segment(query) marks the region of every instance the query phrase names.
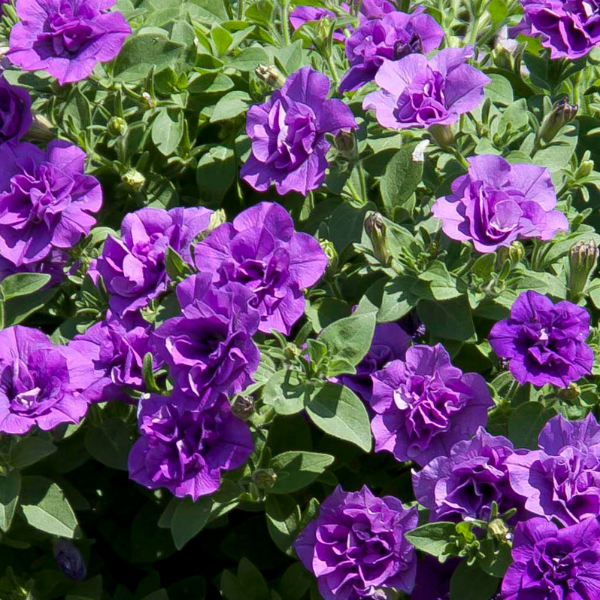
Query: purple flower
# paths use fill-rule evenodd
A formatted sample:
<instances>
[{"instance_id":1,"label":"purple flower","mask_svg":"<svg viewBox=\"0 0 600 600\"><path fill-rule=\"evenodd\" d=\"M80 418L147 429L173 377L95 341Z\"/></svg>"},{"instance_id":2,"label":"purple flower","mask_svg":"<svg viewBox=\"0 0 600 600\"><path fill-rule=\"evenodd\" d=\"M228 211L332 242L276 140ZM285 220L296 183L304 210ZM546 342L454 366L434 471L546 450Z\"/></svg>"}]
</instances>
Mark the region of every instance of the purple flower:
<instances>
[{"instance_id":1,"label":"purple flower","mask_svg":"<svg viewBox=\"0 0 600 600\"><path fill-rule=\"evenodd\" d=\"M3 76L0 76L0 144L11 142L16 143L25 135L32 123L31 100L30 96L27 90L21 87L10 85Z\"/></svg>"},{"instance_id":2,"label":"purple flower","mask_svg":"<svg viewBox=\"0 0 600 600\"><path fill-rule=\"evenodd\" d=\"M381 90L368 94L363 101L363 109L375 109L377 120L381 126L392 129L417 128L428 128L432 125L448 125L456 122L461 114L471 111L484 100L484 88L491 80L477 69L464 62L473 55L472 48L466 48L448 48L438 52L431 60L421 54L411 54L398 61L385 61L376 74L375 81Z\"/></svg>"},{"instance_id":3,"label":"purple flower","mask_svg":"<svg viewBox=\"0 0 600 600\"><path fill-rule=\"evenodd\" d=\"M2 166L0 173L0 254L17 267L42 261L56 249L69 249L78 243L83 236L87 235L97 220L90 214L98 212L102 205L102 192L99 182L93 177L84 174L85 153L78 148L63 141L55 140L48 145L46 153L29 143L7 144L0 146L0 162Z\"/></svg>"},{"instance_id":4,"label":"purple flower","mask_svg":"<svg viewBox=\"0 0 600 600\"><path fill-rule=\"evenodd\" d=\"M95 281L100 274L110 295L109 306L118 315L139 310L166 291L168 279L165 266L165 253L169 246L179 253L187 262L192 262L190 246L196 236L208 227L212 211L201 207L195 208L175 208L168 211L155 208L144 208L128 215L122 220L120 240L109 235L105 243L102 255L90 265L89 273Z\"/></svg>"},{"instance_id":5,"label":"purple flower","mask_svg":"<svg viewBox=\"0 0 600 600\"><path fill-rule=\"evenodd\" d=\"M514 491L522 496L525 501L525 507L533 514L555 519L565 525L570 525L600 514L600 427L592 415L583 421L571 424L558 414L543 428L539 439L542 450L518 452L507 460L510 482Z\"/></svg>"},{"instance_id":6,"label":"purple flower","mask_svg":"<svg viewBox=\"0 0 600 600\"><path fill-rule=\"evenodd\" d=\"M60 538L54 542L53 551L58 568L68 577L74 581L80 581L84 580L87 574L87 570L85 562L80 552L70 540Z\"/></svg>"},{"instance_id":7,"label":"purple flower","mask_svg":"<svg viewBox=\"0 0 600 600\"><path fill-rule=\"evenodd\" d=\"M251 305L254 296L251 290L238 283L229 283L219 288L212 285L210 273L191 276L177 286L176 293L184 315L166 320L153 334L153 342L159 357L168 364L176 385L188 398L190 407L195 408L209 405L220 393L233 394L241 391L252 382L251 375L257 368L260 361L260 352L252 340L252 335L256 332L259 322L259 313Z\"/></svg>"},{"instance_id":8,"label":"purple flower","mask_svg":"<svg viewBox=\"0 0 600 600\"><path fill-rule=\"evenodd\" d=\"M82 80L90 75L98 62L108 62L118 55L127 36L131 34L131 29L124 17L118 12L106 12L117 0L17 0L16 11L21 21L12 28L9 42L10 50L7 56L16 65L27 71L45 70L57 79L61 85Z\"/></svg>"},{"instance_id":9,"label":"purple flower","mask_svg":"<svg viewBox=\"0 0 600 600\"><path fill-rule=\"evenodd\" d=\"M410 593L414 586L416 573L416 557L414 547L405 539L404 534L415 528L418 522L417 507L405 508L399 500L391 496L377 497L365 486L358 492L346 492L340 486L321 504L319 517L308 524L295 541L294 548L305 567L317 577L319 590L325 600L356 600L360 598L373 598L377 591L392 588Z\"/></svg>"},{"instance_id":10,"label":"purple flower","mask_svg":"<svg viewBox=\"0 0 600 600\"><path fill-rule=\"evenodd\" d=\"M327 257L317 241L308 234L295 232L293 219L284 208L277 204L263 202L244 211L236 217L232 223L225 223L217 228L206 238L196 245L194 252L196 268L200 271L210 274L215 285L222 286L229 282L237 282L244 285L254 296L249 303L257 309L261 317L259 329L267 334L272 329L288 334L296 321L304 314L305 302L302 290L315 284L323 274L328 262Z\"/></svg>"},{"instance_id":11,"label":"purple flower","mask_svg":"<svg viewBox=\"0 0 600 600\"><path fill-rule=\"evenodd\" d=\"M548 240L553 239L558 231L568 231L569 224L565 215L554 208L557 202L555 190L550 173L546 168L530 164L510 164L501 156L481 155L467 159L470 165L468 173L454 180L452 184L452 195L438 198L432 209L432 213L441 220L444 233L454 240L472 241L476 250L483 253L496 251L500 246L509 246L514 240L533 237Z\"/></svg>"},{"instance_id":12,"label":"purple flower","mask_svg":"<svg viewBox=\"0 0 600 600\"><path fill-rule=\"evenodd\" d=\"M376 444L376 451L386 450L392 453L398 461L412 460L423 466L438 456L447 456L455 443L473 435L479 426L485 425L488 409L493 403L484 379L481 375L474 373L465 373L451 364L449 355L441 344L435 346L415 345L407 350L405 360L395 360L373 375L373 391L371 406L377 414L371 424Z\"/></svg>"},{"instance_id":13,"label":"purple flower","mask_svg":"<svg viewBox=\"0 0 600 600\"><path fill-rule=\"evenodd\" d=\"M364 400L368 402L371 398L373 385L371 375L383 368L392 360L404 358L406 352L412 341L409 335L397 323L383 323L376 326L371 346L367 354L356 367L356 374L339 376L339 382L350 388Z\"/></svg>"},{"instance_id":14,"label":"purple flower","mask_svg":"<svg viewBox=\"0 0 600 600\"><path fill-rule=\"evenodd\" d=\"M375 78L376 73L385 60L398 60L414 53L427 53L439 47L444 37L444 32L433 17L423 13L422 7L411 14L396 11L385 15L380 19L366 21L346 40L345 49L351 67L341 80L339 88L341 93L356 90Z\"/></svg>"},{"instance_id":15,"label":"purple flower","mask_svg":"<svg viewBox=\"0 0 600 600\"><path fill-rule=\"evenodd\" d=\"M417 573L415 587L413 592L410 597L410 600L450 600L450 581L459 561L456 559L450 559L441 564L436 558L426 554L417 564Z\"/></svg>"},{"instance_id":16,"label":"purple flower","mask_svg":"<svg viewBox=\"0 0 600 600\"><path fill-rule=\"evenodd\" d=\"M600 592L600 521L596 518L591 518L579 524L560 529L554 524L538 517L517 524L512 550L513 564L509 567L502 584L502 600L595 600Z\"/></svg>"},{"instance_id":17,"label":"purple flower","mask_svg":"<svg viewBox=\"0 0 600 600\"><path fill-rule=\"evenodd\" d=\"M524 384L528 382L536 386L542 386L549 383L565 388L572 382L591 372L594 360L594 352L585 342L589 334L590 318L589 314L585 309L567 301L562 301L554 305L551 299L534 291L522 292L512 306L510 317L495 324L490 332L488 339L493 350L498 356L510 360L509 365L510 372L519 383Z\"/></svg>"},{"instance_id":18,"label":"purple flower","mask_svg":"<svg viewBox=\"0 0 600 600\"><path fill-rule=\"evenodd\" d=\"M522 33L529 36L540 38L543 46L551 50L551 58L556 59L565 57L571 59L575 59L585 56L596 46L600 43L600 14L597 0L521 0L524 13L523 23L513 29L513 33Z\"/></svg>"},{"instance_id":19,"label":"purple flower","mask_svg":"<svg viewBox=\"0 0 600 600\"><path fill-rule=\"evenodd\" d=\"M89 386L93 377L91 361L74 349L64 346L55 346L46 335L36 329L20 326L14 326L0 332L0 432L11 434L26 434L34 425L43 430L49 430L62 423L78 423L87 411L88 403L82 392Z\"/></svg>"},{"instance_id":20,"label":"purple flower","mask_svg":"<svg viewBox=\"0 0 600 600\"><path fill-rule=\"evenodd\" d=\"M501 514L513 508L521 508L522 502L519 496L510 487L506 462L513 453L513 445L509 440L501 436L491 436L481 426L472 439L458 442L451 448L449 456L441 456L432 460L419 473L413 473L413 487L416 499L431 512L430 521L461 521L467 518L487 520L490 515L491 504L495 501L498 505Z\"/></svg>"},{"instance_id":21,"label":"purple flower","mask_svg":"<svg viewBox=\"0 0 600 600\"><path fill-rule=\"evenodd\" d=\"M176 396L169 397L151 396L141 400L138 421L141 435L130 451L128 465L130 478L149 489L166 488L178 497L190 496L194 502L199 497L213 493L219 488L221 471L236 469L244 463L253 450L252 438L247 424L232 415L229 402L222 394L211 408L200 411L185 410L179 403Z\"/></svg>"},{"instance_id":22,"label":"purple flower","mask_svg":"<svg viewBox=\"0 0 600 600\"><path fill-rule=\"evenodd\" d=\"M143 392L145 388L143 378L143 361L145 354L151 351L150 336L152 326L135 313L122 322L109 312L105 321L93 325L83 334L77 335L68 345L92 359L95 377L94 383L84 392L90 402L101 402L119 400L132 403L132 398L127 392L127 388Z\"/></svg>"},{"instance_id":23,"label":"purple flower","mask_svg":"<svg viewBox=\"0 0 600 600\"><path fill-rule=\"evenodd\" d=\"M351 110L339 99L326 100L331 85L328 77L308 67L303 67L289 77L281 90L275 90L268 101L260 105L252 105L247 114L246 132L252 141L252 153L241 169L240 176L258 191L266 191L273 181L278 193L282 195L295 190L304 195L320 186L324 179L328 163L326 155L330 147L324 133L336 134L342 129L358 127Z\"/></svg>"},{"instance_id":24,"label":"purple flower","mask_svg":"<svg viewBox=\"0 0 600 600\"><path fill-rule=\"evenodd\" d=\"M49 255L40 261L35 263L24 264L17 266L10 261L0 256L0 281L13 274L25 272L49 274L51 278L46 287L47 288L61 282L64 278L64 270L70 258L69 254L64 250L56 249L52 249Z\"/></svg>"}]
</instances>

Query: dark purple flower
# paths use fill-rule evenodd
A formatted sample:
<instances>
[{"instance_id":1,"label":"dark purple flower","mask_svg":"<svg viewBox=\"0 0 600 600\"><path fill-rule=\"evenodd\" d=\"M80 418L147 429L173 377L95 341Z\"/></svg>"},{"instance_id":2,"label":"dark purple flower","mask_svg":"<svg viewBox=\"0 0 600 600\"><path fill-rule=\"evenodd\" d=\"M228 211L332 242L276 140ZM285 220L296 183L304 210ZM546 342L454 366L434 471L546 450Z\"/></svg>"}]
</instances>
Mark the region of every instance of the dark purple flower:
<instances>
[{"instance_id":1,"label":"dark purple flower","mask_svg":"<svg viewBox=\"0 0 600 600\"><path fill-rule=\"evenodd\" d=\"M328 133L335 134L343 129L358 127L350 108L338 99L326 100L331 86L328 77L307 66L291 74L281 90L275 90L268 101L260 105L252 105L247 114L246 132L252 141L252 152L240 171L240 176L258 191L266 191L272 182L281 196L293 190L305 195L320 186L324 180L328 162L326 156L330 146L324 134Z\"/></svg>"},{"instance_id":2,"label":"dark purple flower","mask_svg":"<svg viewBox=\"0 0 600 600\"><path fill-rule=\"evenodd\" d=\"M554 524L540 518L534 518L517 524L512 550L513 564L509 567L502 584L502 600L595 600L600 592L600 523L598 518L591 518L579 524L560 529Z\"/></svg>"},{"instance_id":3,"label":"dark purple flower","mask_svg":"<svg viewBox=\"0 0 600 600\"><path fill-rule=\"evenodd\" d=\"M248 425L232 415L229 403L225 396L221 395L212 407L201 411L191 411L183 408L176 395L170 397L150 396L141 400L138 416L138 422L141 435L130 451L128 465L130 478L149 489L166 488L178 497L190 496L194 501L199 497L213 493L219 488L221 471L235 469L241 466L253 451L253 443Z\"/></svg>"},{"instance_id":4,"label":"dark purple flower","mask_svg":"<svg viewBox=\"0 0 600 600\"><path fill-rule=\"evenodd\" d=\"M102 205L102 190L96 178L84 174L84 163L86 155L82 150L64 141L54 140L48 145L46 153L30 143L8 144L0 145L0 162L2 166L0 173L0 252L3 258L11 262L17 267L38 263L47 257L56 249L69 249L78 243L83 236L87 235L97 220L90 214L98 212Z\"/></svg>"},{"instance_id":5,"label":"dark purple flower","mask_svg":"<svg viewBox=\"0 0 600 600\"><path fill-rule=\"evenodd\" d=\"M600 514L600 427L594 417L590 416L582 422L570 423L559 414L545 426L540 435L539 439L541 450L516 452L507 462L511 486L515 492L521 495L525 502L525 506L532 514L556 519L564 525L570 525Z\"/></svg>"},{"instance_id":6,"label":"dark purple flower","mask_svg":"<svg viewBox=\"0 0 600 600\"><path fill-rule=\"evenodd\" d=\"M251 290L238 283L229 283L219 288L212 285L210 273L191 276L177 286L176 293L183 312L182 316L166 320L153 334L153 343L159 356L170 368L170 373L179 389L184 392L189 400L189 407L195 408L210 405L221 393L233 394L241 391L252 382L251 375L257 369L261 354L251 338L258 328L260 316L252 304L254 296Z\"/></svg>"},{"instance_id":7,"label":"dark purple flower","mask_svg":"<svg viewBox=\"0 0 600 600\"><path fill-rule=\"evenodd\" d=\"M553 239L558 231L568 231L569 225L566 215L555 209L557 199L550 172L544 167L528 164L510 164L503 157L491 155L481 155L467 159L470 165L468 173L454 180L451 195L438 198L431 211L442 223L444 233L454 240L471 241L478 252L494 252L501 246L509 246L514 240L528 238Z\"/></svg>"},{"instance_id":8,"label":"dark purple flower","mask_svg":"<svg viewBox=\"0 0 600 600\"><path fill-rule=\"evenodd\" d=\"M84 580L87 574L87 570L85 562L80 552L70 540L64 539L58 539L53 546L53 551L58 568L68 577L74 581L80 581Z\"/></svg>"},{"instance_id":9,"label":"dark purple flower","mask_svg":"<svg viewBox=\"0 0 600 600\"><path fill-rule=\"evenodd\" d=\"M457 121L460 115L476 108L484 99L484 88L491 80L476 68L466 64L466 60L473 56L472 47L443 49L430 59L421 54L411 54L397 61L386 60L376 74L375 81L382 90L369 93L363 101L363 109L375 109L377 120L381 126L392 129L417 128L428 128L432 125L448 125Z\"/></svg>"},{"instance_id":10,"label":"dark purple flower","mask_svg":"<svg viewBox=\"0 0 600 600\"><path fill-rule=\"evenodd\" d=\"M403 317L397 321L398 324L413 340L421 338L426 334L426 326L420 318L416 310L413 309Z\"/></svg>"},{"instance_id":11,"label":"dark purple flower","mask_svg":"<svg viewBox=\"0 0 600 600\"><path fill-rule=\"evenodd\" d=\"M31 100L30 96L27 90L21 87L10 85L3 76L0 76L0 144L10 142L15 143L19 141L27 132L32 123Z\"/></svg>"},{"instance_id":12,"label":"dark purple flower","mask_svg":"<svg viewBox=\"0 0 600 600\"><path fill-rule=\"evenodd\" d=\"M385 60L398 60L414 53L427 53L439 47L444 37L444 32L433 17L423 13L423 8L410 14L396 11L388 13L380 19L366 21L346 40L345 49L351 67L341 80L339 88L341 93L356 90L375 78L376 73Z\"/></svg>"},{"instance_id":13,"label":"dark purple flower","mask_svg":"<svg viewBox=\"0 0 600 600\"><path fill-rule=\"evenodd\" d=\"M414 586L416 573L416 556L414 548L404 537L405 533L415 528L418 522L417 507L405 508L399 500L391 496L377 497L365 486L358 492L346 492L340 486L321 504L319 517L308 524L295 541L294 548L305 567L317 577L320 592L325 600L357 600L361 598L373 598L376 592L390 588L410 593Z\"/></svg>"},{"instance_id":14,"label":"dark purple flower","mask_svg":"<svg viewBox=\"0 0 600 600\"><path fill-rule=\"evenodd\" d=\"M432 460L419 473L413 473L413 487L416 499L431 512L430 521L461 521L467 518L489 520L492 502L497 502L501 514L513 508L521 508L523 502L510 486L506 461L513 453L513 445L509 440L501 436L491 436L481 426L472 439L458 442L451 448L449 456L441 456Z\"/></svg>"},{"instance_id":15,"label":"dark purple flower","mask_svg":"<svg viewBox=\"0 0 600 600\"><path fill-rule=\"evenodd\" d=\"M328 262L327 257L318 242L308 234L295 232L293 220L287 211L278 204L263 202L240 213L232 223L225 223L217 228L206 238L196 245L194 252L196 266L199 271L211 274L214 285L221 286L229 282L239 282L255 295L249 303L259 311L261 318L259 329L267 334L272 329L288 334L296 321L304 314L305 302L302 290L315 284L323 274Z\"/></svg>"},{"instance_id":16,"label":"dark purple flower","mask_svg":"<svg viewBox=\"0 0 600 600\"><path fill-rule=\"evenodd\" d=\"M585 56L596 46L600 44L600 7L597 0L521 0L524 13L523 22L512 31L540 38L543 46L551 50L551 58L555 59L562 58L576 59Z\"/></svg>"},{"instance_id":17,"label":"dark purple flower","mask_svg":"<svg viewBox=\"0 0 600 600\"><path fill-rule=\"evenodd\" d=\"M392 361L382 370L373 375L373 393L370 404L376 414L371 423L377 451L387 450L392 453L398 461L412 460L423 466L438 456L447 456L455 443L473 435L479 426L486 425L487 411L493 404L485 381L481 375L474 373L465 373L451 364L449 355L441 344L435 346L415 345L407 350L405 359Z\"/></svg>"},{"instance_id":18,"label":"dark purple flower","mask_svg":"<svg viewBox=\"0 0 600 600\"><path fill-rule=\"evenodd\" d=\"M0 281L11 275L24 272L35 273L41 273L50 275L50 280L46 286L46 288L61 282L64 278L64 270L70 258L69 254L65 250L57 249L52 249L50 253L45 258L38 262L17 266L10 261L0 256Z\"/></svg>"},{"instance_id":19,"label":"dark purple flower","mask_svg":"<svg viewBox=\"0 0 600 600\"><path fill-rule=\"evenodd\" d=\"M397 359L403 359L407 349L411 343L411 338L397 323L383 323L376 326L371 346L368 353L356 367L356 374L339 376L339 382L350 388L364 400L368 402L371 398L373 385L371 375L385 367L391 361Z\"/></svg>"},{"instance_id":20,"label":"dark purple flower","mask_svg":"<svg viewBox=\"0 0 600 600\"><path fill-rule=\"evenodd\" d=\"M134 314L122 321L109 313L105 321L92 325L84 334L78 335L69 343L69 347L73 348L91 359L93 363L95 382L84 392L90 402L101 402L117 400L132 402L131 396L127 392L127 388L143 392L145 388L143 378L143 361L145 354L151 351L150 336L153 327L138 315Z\"/></svg>"},{"instance_id":21,"label":"dark purple flower","mask_svg":"<svg viewBox=\"0 0 600 600\"><path fill-rule=\"evenodd\" d=\"M436 558L426 554L417 564L417 573L415 587L413 592L410 597L410 600L450 600L450 581L459 561L456 559L450 559L441 564Z\"/></svg>"},{"instance_id":22,"label":"dark purple flower","mask_svg":"<svg viewBox=\"0 0 600 600\"><path fill-rule=\"evenodd\" d=\"M16 11L21 21L11 28L8 58L16 65L27 71L44 70L56 77L61 85L82 80L90 75L98 62L108 62L118 55L127 36L131 34L131 28L120 12L106 12L117 0L16 0Z\"/></svg>"},{"instance_id":23,"label":"dark purple flower","mask_svg":"<svg viewBox=\"0 0 600 600\"><path fill-rule=\"evenodd\" d=\"M46 335L36 329L20 326L14 326L0 332L0 432L11 434L26 434L34 425L43 430L49 430L62 423L78 423L87 411L88 403L82 392L89 386L93 379L93 371L90 359L71 348L64 346L55 346Z\"/></svg>"},{"instance_id":24,"label":"dark purple flower","mask_svg":"<svg viewBox=\"0 0 600 600\"><path fill-rule=\"evenodd\" d=\"M109 306L118 315L139 310L166 291L168 279L165 264L165 253L169 246L179 253L185 261L192 263L190 247L195 237L209 226L211 211L201 207L193 208L176 208L169 210L154 208L144 208L128 215L122 220L120 240L109 235L105 242L102 255L90 265L89 273L94 280L101 275L110 297Z\"/></svg>"},{"instance_id":25,"label":"dark purple flower","mask_svg":"<svg viewBox=\"0 0 600 600\"><path fill-rule=\"evenodd\" d=\"M528 382L536 386L542 386L549 383L565 388L572 382L591 372L594 360L594 352L585 342L589 334L590 318L589 314L585 309L567 301L561 301L555 305L549 298L534 291L522 292L512 306L510 318L496 323L490 332L488 339L493 350L498 356L510 360L509 367L512 374L519 383L524 384Z\"/></svg>"}]
</instances>

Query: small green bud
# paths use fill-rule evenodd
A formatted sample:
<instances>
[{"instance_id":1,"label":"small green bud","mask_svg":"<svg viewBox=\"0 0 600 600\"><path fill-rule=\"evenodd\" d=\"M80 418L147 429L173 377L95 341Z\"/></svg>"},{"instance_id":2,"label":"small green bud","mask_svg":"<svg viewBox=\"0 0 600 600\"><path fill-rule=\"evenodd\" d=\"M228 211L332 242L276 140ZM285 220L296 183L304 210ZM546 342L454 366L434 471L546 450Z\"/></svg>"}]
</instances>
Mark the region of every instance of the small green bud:
<instances>
[{"instance_id":1,"label":"small green bud","mask_svg":"<svg viewBox=\"0 0 600 600\"><path fill-rule=\"evenodd\" d=\"M389 249L387 237L387 226L386 226L382 216L378 213L371 213L365 220L364 227L373 247L375 257L379 260L382 265L387 266L391 263L391 255Z\"/></svg>"},{"instance_id":2,"label":"small green bud","mask_svg":"<svg viewBox=\"0 0 600 600\"><path fill-rule=\"evenodd\" d=\"M581 241L574 244L569 251L569 263L570 267L569 278L569 286L571 298L575 299L584 292L587 286L590 276L595 269L597 264L599 253L597 245L593 240L586 242Z\"/></svg>"},{"instance_id":3,"label":"small green bud","mask_svg":"<svg viewBox=\"0 0 600 600\"><path fill-rule=\"evenodd\" d=\"M569 402L573 402L581 395L581 391L579 387L575 383L571 383L567 388L561 388L557 391L557 395L559 399Z\"/></svg>"},{"instance_id":4,"label":"small green bud","mask_svg":"<svg viewBox=\"0 0 600 600\"><path fill-rule=\"evenodd\" d=\"M578 105L572 105L568 103L569 97L565 95L562 99L556 102L551 112L547 115L542 124L541 131L541 137L543 141L547 143L551 142L563 127L575 119L578 111Z\"/></svg>"},{"instance_id":5,"label":"small green bud","mask_svg":"<svg viewBox=\"0 0 600 600\"><path fill-rule=\"evenodd\" d=\"M237 395L233 401L231 408L233 415L242 420L247 420L254 414L255 410L255 403L254 399L250 396L245 396Z\"/></svg>"},{"instance_id":6,"label":"small green bud","mask_svg":"<svg viewBox=\"0 0 600 600\"><path fill-rule=\"evenodd\" d=\"M504 541L507 539L507 535L510 533L510 529L502 519L495 519L489 523L489 530L492 536L499 540Z\"/></svg>"},{"instance_id":7,"label":"small green bud","mask_svg":"<svg viewBox=\"0 0 600 600\"><path fill-rule=\"evenodd\" d=\"M514 241L509 247L504 246L500 247L497 252L499 259L501 265L508 259L513 267L517 265L525 256L525 249L522 243L518 241Z\"/></svg>"},{"instance_id":8,"label":"small green bud","mask_svg":"<svg viewBox=\"0 0 600 600\"><path fill-rule=\"evenodd\" d=\"M257 469L252 475L252 480L255 486L259 489L270 489L275 483L277 479L277 475L273 469L267 468L265 469Z\"/></svg>"},{"instance_id":9,"label":"small green bud","mask_svg":"<svg viewBox=\"0 0 600 600\"><path fill-rule=\"evenodd\" d=\"M274 66L263 65L259 65L255 71L256 76L263 81L269 85L275 88L282 88L285 82L285 78L281 72Z\"/></svg>"},{"instance_id":10,"label":"small green bud","mask_svg":"<svg viewBox=\"0 0 600 600\"><path fill-rule=\"evenodd\" d=\"M33 117L33 121L27 133L27 138L33 141L46 142L56 138L56 131L53 125L47 118L40 114L35 114Z\"/></svg>"},{"instance_id":11,"label":"small green bud","mask_svg":"<svg viewBox=\"0 0 600 600\"><path fill-rule=\"evenodd\" d=\"M140 192L143 188L146 182L146 179L143 174L133 168L124 174L121 178L122 182L127 186L136 192Z\"/></svg>"},{"instance_id":12,"label":"small green bud","mask_svg":"<svg viewBox=\"0 0 600 600\"><path fill-rule=\"evenodd\" d=\"M341 130L335 135L334 144L340 155L348 161L356 161L358 158L358 152L355 135L352 131Z\"/></svg>"},{"instance_id":13,"label":"small green bud","mask_svg":"<svg viewBox=\"0 0 600 600\"><path fill-rule=\"evenodd\" d=\"M117 137L123 135L127 132L128 127L126 122L123 118L112 116L108 123L108 129L111 135Z\"/></svg>"},{"instance_id":14,"label":"small green bud","mask_svg":"<svg viewBox=\"0 0 600 600\"><path fill-rule=\"evenodd\" d=\"M495 66L499 68L505 69L509 71L513 71L513 57L510 51L506 48L499 44L495 48L492 53L492 60Z\"/></svg>"},{"instance_id":15,"label":"small green bud","mask_svg":"<svg viewBox=\"0 0 600 600\"><path fill-rule=\"evenodd\" d=\"M320 239L319 242L328 259L328 264L326 270L326 275L332 277L337 271L339 262L339 258L336 250L334 245L330 240Z\"/></svg>"},{"instance_id":16,"label":"small green bud","mask_svg":"<svg viewBox=\"0 0 600 600\"><path fill-rule=\"evenodd\" d=\"M226 222L226 215L224 209L219 209L214 211L211 215L209 225L207 229L208 232L212 231L218 227Z\"/></svg>"},{"instance_id":17,"label":"small green bud","mask_svg":"<svg viewBox=\"0 0 600 600\"><path fill-rule=\"evenodd\" d=\"M454 134L451 125L432 125L428 130L434 141L442 148L446 148L450 146L454 143Z\"/></svg>"},{"instance_id":18,"label":"small green bud","mask_svg":"<svg viewBox=\"0 0 600 600\"><path fill-rule=\"evenodd\" d=\"M595 165L593 160L582 160L582 161L577 170L576 175L578 179L587 177L591 174L593 170Z\"/></svg>"}]
</instances>

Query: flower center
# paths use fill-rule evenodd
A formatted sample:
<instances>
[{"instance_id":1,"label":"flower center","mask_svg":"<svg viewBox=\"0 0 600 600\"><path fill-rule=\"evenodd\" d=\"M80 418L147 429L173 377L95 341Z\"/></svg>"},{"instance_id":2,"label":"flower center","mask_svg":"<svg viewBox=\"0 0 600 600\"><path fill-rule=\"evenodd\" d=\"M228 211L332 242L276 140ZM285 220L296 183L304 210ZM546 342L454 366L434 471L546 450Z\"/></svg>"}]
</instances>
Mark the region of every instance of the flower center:
<instances>
[{"instance_id":1,"label":"flower center","mask_svg":"<svg viewBox=\"0 0 600 600\"><path fill-rule=\"evenodd\" d=\"M68 56L78 52L94 34L93 28L84 21L74 14L73 8L68 0L62 0L59 11L49 16L48 21L50 32L42 34L42 39L51 41L54 51L57 56Z\"/></svg>"},{"instance_id":2,"label":"flower center","mask_svg":"<svg viewBox=\"0 0 600 600\"><path fill-rule=\"evenodd\" d=\"M414 82L407 86L398 99L398 103L394 113L396 119L401 122L413 122L425 124L443 120L447 115L445 104L445 83L443 75L428 68L426 72L416 78Z\"/></svg>"}]
</instances>

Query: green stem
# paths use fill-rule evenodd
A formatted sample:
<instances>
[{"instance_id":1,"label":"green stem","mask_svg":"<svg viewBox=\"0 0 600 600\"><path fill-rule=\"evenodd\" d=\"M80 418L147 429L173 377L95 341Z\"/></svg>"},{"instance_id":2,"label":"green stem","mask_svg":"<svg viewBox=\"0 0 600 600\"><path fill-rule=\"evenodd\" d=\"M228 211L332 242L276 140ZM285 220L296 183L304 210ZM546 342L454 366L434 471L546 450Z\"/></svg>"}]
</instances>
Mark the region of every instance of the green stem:
<instances>
[{"instance_id":1,"label":"green stem","mask_svg":"<svg viewBox=\"0 0 600 600\"><path fill-rule=\"evenodd\" d=\"M362 205L363 201L353 184L349 179L346 183L346 184L353 198Z\"/></svg>"},{"instance_id":2,"label":"green stem","mask_svg":"<svg viewBox=\"0 0 600 600\"><path fill-rule=\"evenodd\" d=\"M238 20L243 20L245 5L245 0L238 0L237 9L237 16Z\"/></svg>"},{"instance_id":3,"label":"green stem","mask_svg":"<svg viewBox=\"0 0 600 600\"><path fill-rule=\"evenodd\" d=\"M287 46L291 45L291 41L289 29L289 6L288 4L289 0L282 0L281 23L283 34L284 45Z\"/></svg>"},{"instance_id":4,"label":"green stem","mask_svg":"<svg viewBox=\"0 0 600 600\"><path fill-rule=\"evenodd\" d=\"M360 185L362 199L364 204L368 204L368 194L365 176L364 170L362 165L362 161L359 161L357 165Z\"/></svg>"},{"instance_id":5,"label":"green stem","mask_svg":"<svg viewBox=\"0 0 600 600\"><path fill-rule=\"evenodd\" d=\"M331 73L332 78L337 88L339 84L340 79L334 62L331 53L327 56L327 60Z\"/></svg>"}]
</instances>

